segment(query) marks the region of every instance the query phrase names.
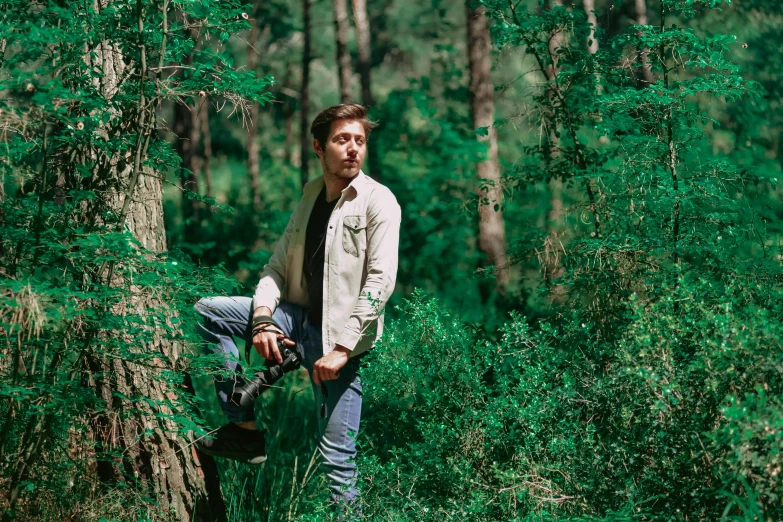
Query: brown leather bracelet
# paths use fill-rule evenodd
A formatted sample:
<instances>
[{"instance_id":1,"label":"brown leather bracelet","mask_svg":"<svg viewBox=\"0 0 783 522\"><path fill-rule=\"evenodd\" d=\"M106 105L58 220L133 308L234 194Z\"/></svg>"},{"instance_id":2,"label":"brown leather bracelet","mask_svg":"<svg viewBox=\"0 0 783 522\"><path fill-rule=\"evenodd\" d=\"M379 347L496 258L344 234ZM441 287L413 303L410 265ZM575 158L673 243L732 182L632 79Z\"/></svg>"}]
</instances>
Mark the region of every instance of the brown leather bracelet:
<instances>
[{"instance_id":1,"label":"brown leather bracelet","mask_svg":"<svg viewBox=\"0 0 783 522\"><path fill-rule=\"evenodd\" d=\"M250 363L250 354L253 344L252 340L257 333L272 331L269 327L272 326L278 330L273 332L279 335L282 331L276 323L266 316L259 316L259 318L267 318L270 320L264 321L259 321L253 320L253 327L250 338L246 341L245 350L245 358L248 363Z\"/></svg>"},{"instance_id":2,"label":"brown leather bracelet","mask_svg":"<svg viewBox=\"0 0 783 522\"><path fill-rule=\"evenodd\" d=\"M259 315L252 318L252 327L254 328L261 324L272 324L279 328L279 327L271 316L263 315Z\"/></svg>"}]
</instances>

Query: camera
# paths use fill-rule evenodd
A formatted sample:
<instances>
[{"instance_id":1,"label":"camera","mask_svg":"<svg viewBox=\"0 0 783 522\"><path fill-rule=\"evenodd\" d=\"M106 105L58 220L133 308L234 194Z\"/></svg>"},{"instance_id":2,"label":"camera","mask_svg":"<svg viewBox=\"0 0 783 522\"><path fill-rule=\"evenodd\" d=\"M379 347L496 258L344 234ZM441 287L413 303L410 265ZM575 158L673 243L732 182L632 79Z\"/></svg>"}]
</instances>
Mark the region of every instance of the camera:
<instances>
[{"instance_id":1,"label":"camera","mask_svg":"<svg viewBox=\"0 0 783 522\"><path fill-rule=\"evenodd\" d=\"M295 346L286 345L283 339L278 339L277 343L283 362L279 364L275 364L270 366L265 370L256 373L254 377L248 381L242 386L235 386L234 390L229 401L238 406L247 407L253 404L260 394L275 384L283 375L299 368L301 364L301 360Z\"/></svg>"}]
</instances>

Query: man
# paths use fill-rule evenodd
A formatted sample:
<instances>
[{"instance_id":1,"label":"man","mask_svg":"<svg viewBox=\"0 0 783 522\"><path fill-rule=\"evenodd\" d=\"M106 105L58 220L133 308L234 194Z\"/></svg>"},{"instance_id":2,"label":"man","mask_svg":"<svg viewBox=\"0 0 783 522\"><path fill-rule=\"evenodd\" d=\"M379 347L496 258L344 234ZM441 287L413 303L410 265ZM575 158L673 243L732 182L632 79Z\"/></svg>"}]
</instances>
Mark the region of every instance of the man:
<instances>
[{"instance_id":1,"label":"man","mask_svg":"<svg viewBox=\"0 0 783 522\"><path fill-rule=\"evenodd\" d=\"M323 175L305 185L302 197L259 280L254 297L219 297L200 300L196 307L205 320L198 328L207 343L218 343L212 350L239 357L232 336L250 338L258 353L271 363L283 361L277 343L280 338L289 346L295 346L313 384L319 428L319 444L333 499L344 508L356 499L355 437L359 430L362 396L359 359L382 333L383 321L382 310L395 286L401 212L394 196L387 188L363 174L361 168L366 155L368 134L375 125L367 119L365 107L353 104L333 106L318 114L311 127L314 149L320 160ZM223 409L231 422L217 431L212 439L199 442L201 451L257 464L266 460L263 433L257 430L253 406L242 408L229 401L235 387L245 384L237 375L229 381L216 378L216 390ZM270 316L273 322L253 335L250 325ZM227 360L226 367L235 372L242 371L237 362Z\"/></svg>"}]
</instances>

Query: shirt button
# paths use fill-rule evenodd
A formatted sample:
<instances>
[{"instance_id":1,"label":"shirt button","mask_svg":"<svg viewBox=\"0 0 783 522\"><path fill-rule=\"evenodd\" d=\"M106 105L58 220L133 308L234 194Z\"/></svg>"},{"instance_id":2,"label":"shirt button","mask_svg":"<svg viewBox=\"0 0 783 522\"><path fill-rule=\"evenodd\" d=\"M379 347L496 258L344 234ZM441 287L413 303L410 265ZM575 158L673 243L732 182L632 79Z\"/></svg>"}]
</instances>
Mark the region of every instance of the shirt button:
<instances>
[{"instance_id":1,"label":"shirt button","mask_svg":"<svg viewBox=\"0 0 783 522\"><path fill-rule=\"evenodd\" d=\"M331 229L333 229L333 226L328 227Z\"/></svg>"}]
</instances>

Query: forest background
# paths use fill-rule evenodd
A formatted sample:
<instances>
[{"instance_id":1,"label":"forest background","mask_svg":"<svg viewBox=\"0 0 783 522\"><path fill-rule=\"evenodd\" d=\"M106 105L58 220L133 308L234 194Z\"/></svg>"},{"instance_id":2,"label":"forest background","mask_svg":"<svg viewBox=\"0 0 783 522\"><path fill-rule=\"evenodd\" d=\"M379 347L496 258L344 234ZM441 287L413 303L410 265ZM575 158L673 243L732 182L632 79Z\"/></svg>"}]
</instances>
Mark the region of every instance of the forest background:
<instances>
[{"instance_id":1,"label":"forest background","mask_svg":"<svg viewBox=\"0 0 783 522\"><path fill-rule=\"evenodd\" d=\"M269 429L269 460L262 469L196 455L190 442L224 423L210 384L216 361L200 351L192 305L206 295L249 295L307 180L320 174L307 129L318 110L345 101L364 103L380 125L371 135L365 171L392 189L403 210L398 286L386 310L390 328L363 368L364 404L359 466L364 516L370 520L782 520L783 423L780 170L783 159L783 11L774 0L693 0L459 1L269 0L252 4L229 0L5 0L0 8L0 340L0 502L4 520L329 520L331 514L315 455L312 403L306 374L290 375L258 402L259 421Z\"/></svg>"}]
</instances>

